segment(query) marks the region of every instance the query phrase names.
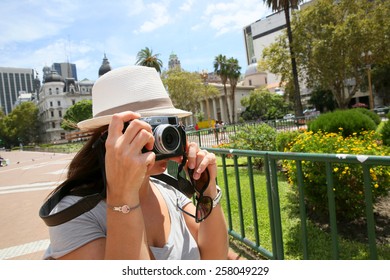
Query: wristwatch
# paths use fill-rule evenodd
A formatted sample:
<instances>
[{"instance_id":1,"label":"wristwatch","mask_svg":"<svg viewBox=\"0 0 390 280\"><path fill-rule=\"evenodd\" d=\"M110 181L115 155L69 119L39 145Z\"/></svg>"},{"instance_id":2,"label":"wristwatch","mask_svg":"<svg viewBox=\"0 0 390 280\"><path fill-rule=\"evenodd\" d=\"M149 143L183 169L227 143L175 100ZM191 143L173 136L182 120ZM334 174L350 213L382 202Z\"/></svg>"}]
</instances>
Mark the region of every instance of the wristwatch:
<instances>
[{"instance_id":1,"label":"wristwatch","mask_svg":"<svg viewBox=\"0 0 390 280\"><path fill-rule=\"evenodd\" d=\"M222 189L221 191L220 187L216 186L217 192L217 194L213 200L213 208L214 208L219 204L222 197Z\"/></svg>"}]
</instances>

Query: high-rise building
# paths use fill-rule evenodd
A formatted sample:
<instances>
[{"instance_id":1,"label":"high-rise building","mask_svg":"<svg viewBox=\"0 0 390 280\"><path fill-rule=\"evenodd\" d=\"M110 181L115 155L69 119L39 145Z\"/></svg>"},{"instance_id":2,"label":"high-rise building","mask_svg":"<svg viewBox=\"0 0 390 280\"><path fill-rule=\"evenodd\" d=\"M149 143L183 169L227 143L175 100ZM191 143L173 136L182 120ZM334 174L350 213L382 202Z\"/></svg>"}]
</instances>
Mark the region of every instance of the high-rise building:
<instances>
[{"instance_id":1,"label":"high-rise building","mask_svg":"<svg viewBox=\"0 0 390 280\"><path fill-rule=\"evenodd\" d=\"M61 76L65 79L69 78L73 78L76 82L78 80L77 77L77 72L76 65L72 63L66 62L62 63L53 63L52 68L54 70Z\"/></svg>"},{"instance_id":2,"label":"high-rise building","mask_svg":"<svg viewBox=\"0 0 390 280\"><path fill-rule=\"evenodd\" d=\"M28 68L0 67L0 106L5 114L7 115L13 110L16 103L21 93L36 93L36 88L35 90L36 85L34 77L34 69Z\"/></svg>"}]
</instances>

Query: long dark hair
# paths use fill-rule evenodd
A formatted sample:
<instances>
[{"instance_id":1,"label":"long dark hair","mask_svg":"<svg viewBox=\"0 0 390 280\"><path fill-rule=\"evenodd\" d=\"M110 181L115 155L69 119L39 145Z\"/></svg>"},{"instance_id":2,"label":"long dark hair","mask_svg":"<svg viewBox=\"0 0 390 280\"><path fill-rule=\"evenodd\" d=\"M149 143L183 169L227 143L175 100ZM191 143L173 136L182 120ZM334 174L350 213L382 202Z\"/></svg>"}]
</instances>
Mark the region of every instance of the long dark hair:
<instances>
[{"instance_id":1,"label":"long dark hair","mask_svg":"<svg viewBox=\"0 0 390 280\"><path fill-rule=\"evenodd\" d=\"M102 171L103 166L100 164L99 159L100 148L104 148L104 143L102 143L103 147L94 147L94 145L99 139L103 133L107 130L108 126L104 126L90 131L91 135L89 139L74 157L69 166L66 180L53 191L54 192L68 184L72 184L74 186L71 190L69 194L83 196L95 193L101 193L104 187L104 180Z\"/></svg>"}]
</instances>

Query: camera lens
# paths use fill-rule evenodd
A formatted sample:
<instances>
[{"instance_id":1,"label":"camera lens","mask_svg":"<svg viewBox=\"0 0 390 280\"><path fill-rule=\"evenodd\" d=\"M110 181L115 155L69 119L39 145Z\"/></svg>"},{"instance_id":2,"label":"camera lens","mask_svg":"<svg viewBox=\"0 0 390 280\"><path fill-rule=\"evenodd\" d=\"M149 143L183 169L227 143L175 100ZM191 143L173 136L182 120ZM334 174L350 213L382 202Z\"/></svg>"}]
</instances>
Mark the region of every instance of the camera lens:
<instances>
[{"instance_id":1,"label":"camera lens","mask_svg":"<svg viewBox=\"0 0 390 280\"><path fill-rule=\"evenodd\" d=\"M168 124L163 124L157 126L154 131L155 142L154 146L157 151L162 154L167 154L174 153L178 148L180 144L180 134L176 127Z\"/></svg>"}]
</instances>

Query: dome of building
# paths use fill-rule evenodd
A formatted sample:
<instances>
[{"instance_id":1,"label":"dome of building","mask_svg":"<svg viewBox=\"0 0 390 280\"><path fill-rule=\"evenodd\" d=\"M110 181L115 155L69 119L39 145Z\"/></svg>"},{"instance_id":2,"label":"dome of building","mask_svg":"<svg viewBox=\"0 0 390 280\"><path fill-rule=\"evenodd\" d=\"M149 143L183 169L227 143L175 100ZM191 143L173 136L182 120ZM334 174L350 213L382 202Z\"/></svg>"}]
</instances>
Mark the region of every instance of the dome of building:
<instances>
[{"instance_id":1,"label":"dome of building","mask_svg":"<svg viewBox=\"0 0 390 280\"><path fill-rule=\"evenodd\" d=\"M104 54L104 56L102 64L98 71L99 77L112 70L112 69L108 60L106 56L106 54Z\"/></svg>"},{"instance_id":2,"label":"dome of building","mask_svg":"<svg viewBox=\"0 0 390 280\"><path fill-rule=\"evenodd\" d=\"M46 66L43 67L43 72L46 73L50 73L51 72L51 68L50 67L46 65Z\"/></svg>"},{"instance_id":3,"label":"dome of building","mask_svg":"<svg viewBox=\"0 0 390 280\"><path fill-rule=\"evenodd\" d=\"M64 81L63 77L59 75L56 71L53 70L49 73L51 74L45 75L45 83L54 82L64 82Z\"/></svg>"},{"instance_id":4,"label":"dome of building","mask_svg":"<svg viewBox=\"0 0 390 280\"><path fill-rule=\"evenodd\" d=\"M248 67L245 73L245 76L253 75L258 73L257 67L257 63L251 63L253 64L248 65Z\"/></svg>"}]
</instances>

